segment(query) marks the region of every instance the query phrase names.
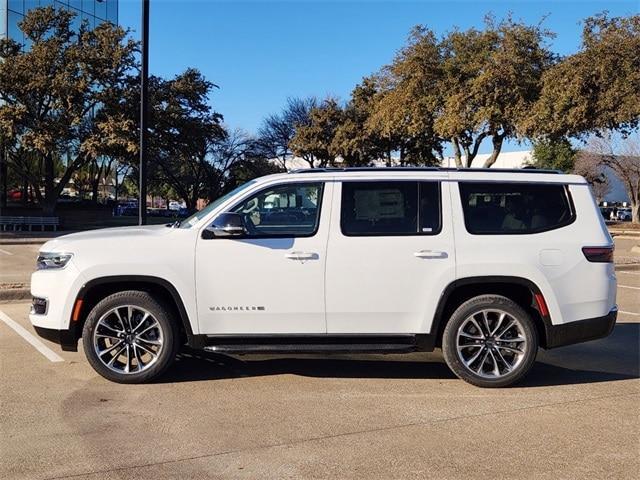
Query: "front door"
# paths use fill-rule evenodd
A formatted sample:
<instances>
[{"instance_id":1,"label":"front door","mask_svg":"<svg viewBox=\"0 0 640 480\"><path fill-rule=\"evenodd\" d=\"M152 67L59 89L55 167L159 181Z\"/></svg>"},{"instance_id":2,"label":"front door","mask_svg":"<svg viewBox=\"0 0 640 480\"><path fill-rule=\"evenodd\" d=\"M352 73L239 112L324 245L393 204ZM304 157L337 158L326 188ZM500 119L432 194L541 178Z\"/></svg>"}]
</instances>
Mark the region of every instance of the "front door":
<instances>
[{"instance_id":1,"label":"front door","mask_svg":"<svg viewBox=\"0 0 640 480\"><path fill-rule=\"evenodd\" d=\"M196 249L196 282L198 315L200 332L206 334L326 334L324 276L330 205L332 192L331 183L307 182L303 183L282 183L262 190L237 204L230 211L242 214L248 233L242 238L199 238Z\"/></svg>"},{"instance_id":2,"label":"front door","mask_svg":"<svg viewBox=\"0 0 640 480\"><path fill-rule=\"evenodd\" d=\"M332 334L384 334L429 333L434 313L443 288L455 278L455 255L449 196L449 184L436 178L432 181L345 181L335 186L332 219L332 232L329 243L326 280L327 290L327 333Z\"/></svg>"}]
</instances>

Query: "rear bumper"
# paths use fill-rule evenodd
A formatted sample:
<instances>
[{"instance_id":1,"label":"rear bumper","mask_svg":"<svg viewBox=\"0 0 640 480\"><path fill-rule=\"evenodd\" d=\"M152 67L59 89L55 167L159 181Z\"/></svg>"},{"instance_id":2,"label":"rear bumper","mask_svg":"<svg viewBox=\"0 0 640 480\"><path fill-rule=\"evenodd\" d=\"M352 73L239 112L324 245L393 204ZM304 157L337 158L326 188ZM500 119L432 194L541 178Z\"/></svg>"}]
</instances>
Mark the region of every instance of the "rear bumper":
<instances>
[{"instance_id":1,"label":"rear bumper","mask_svg":"<svg viewBox=\"0 0 640 480\"><path fill-rule=\"evenodd\" d=\"M593 340L606 337L611 333L615 325L618 311L616 306L606 316L586 319L559 325L547 325L547 337L546 348L554 348Z\"/></svg>"}]
</instances>

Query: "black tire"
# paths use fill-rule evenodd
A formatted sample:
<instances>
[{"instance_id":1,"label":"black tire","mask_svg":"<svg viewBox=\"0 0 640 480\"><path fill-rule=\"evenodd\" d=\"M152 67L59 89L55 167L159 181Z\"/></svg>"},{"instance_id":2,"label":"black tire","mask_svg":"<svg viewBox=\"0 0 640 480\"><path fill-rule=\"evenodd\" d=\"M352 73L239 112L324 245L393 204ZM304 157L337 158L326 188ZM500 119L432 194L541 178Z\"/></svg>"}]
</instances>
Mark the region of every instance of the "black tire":
<instances>
[{"instance_id":1,"label":"black tire","mask_svg":"<svg viewBox=\"0 0 640 480\"><path fill-rule=\"evenodd\" d=\"M479 387L504 387L512 385L522 379L529 371L534 364L538 348L538 337L536 327L529 314L520 306L509 298L498 295L481 295L466 301L455 310L445 327L442 340L442 348L445 360L450 369L462 380ZM510 370L506 368L507 362L500 361L497 354L492 353L498 349L494 334L477 333L473 325L465 322L473 315L479 315L478 319L483 319L483 311L489 311L489 323L491 327L497 325L499 315L495 311L504 312L509 316L503 318L508 320L510 316L520 322L514 328L505 334L505 338L524 338L521 344L513 343L505 343L509 340L499 340L501 348L517 347L525 350L523 354L514 355L507 350L499 350L505 353L507 359L513 358L515 366ZM470 348L458 353L458 341L459 329L464 325L471 326L475 334L483 336L484 340L468 340ZM466 365L460 355L468 355L467 361L471 360L475 352L490 350L490 357L486 357L484 353L475 362L468 362L472 367ZM497 368L501 375L496 375L492 378L486 377L495 373L486 371L488 366ZM469 343L484 345L484 347L473 347ZM479 368L483 375L475 372ZM481 329L487 330L483 324ZM513 334L518 331L518 337ZM465 338L459 337L466 342Z\"/></svg>"},{"instance_id":2,"label":"black tire","mask_svg":"<svg viewBox=\"0 0 640 480\"><path fill-rule=\"evenodd\" d=\"M84 351L89 362L96 372L105 378L114 382L131 384L148 382L162 375L174 360L180 346L179 331L170 309L159 302L149 293L142 291L131 290L115 293L104 298L90 312L84 325L82 334ZM99 357L94 344L94 333L101 318L116 307L123 307L129 305L143 309L150 314L157 321L158 327L153 327L162 333L162 345L159 350L154 361L147 367L138 372L120 373L109 368ZM102 354L105 358L110 359L117 355ZM127 346L127 355L129 350Z\"/></svg>"}]
</instances>

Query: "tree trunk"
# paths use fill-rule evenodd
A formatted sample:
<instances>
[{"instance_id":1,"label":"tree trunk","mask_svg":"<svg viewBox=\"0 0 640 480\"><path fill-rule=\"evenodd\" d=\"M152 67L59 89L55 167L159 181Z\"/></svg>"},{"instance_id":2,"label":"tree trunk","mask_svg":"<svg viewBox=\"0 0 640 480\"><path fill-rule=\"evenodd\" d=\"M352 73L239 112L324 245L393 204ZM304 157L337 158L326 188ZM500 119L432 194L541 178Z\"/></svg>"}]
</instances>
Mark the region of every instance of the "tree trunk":
<instances>
[{"instance_id":1,"label":"tree trunk","mask_svg":"<svg viewBox=\"0 0 640 480\"><path fill-rule=\"evenodd\" d=\"M23 175L23 181L21 198L21 202L23 206L27 206L28 202L29 187L29 183L27 177Z\"/></svg>"},{"instance_id":2,"label":"tree trunk","mask_svg":"<svg viewBox=\"0 0 640 480\"><path fill-rule=\"evenodd\" d=\"M50 198L43 198L42 208L42 212L43 216L47 217L48 216L54 216L55 212L56 203L56 199Z\"/></svg>"},{"instance_id":3,"label":"tree trunk","mask_svg":"<svg viewBox=\"0 0 640 480\"><path fill-rule=\"evenodd\" d=\"M640 204L636 203L635 203L631 205L632 217L631 219L632 223L640 223Z\"/></svg>"},{"instance_id":4,"label":"tree trunk","mask_svg":"<svg viewBox=\"0 0 640 480\"><path fill-rule=\"evenodd\" d=\"M502 146L504 138L503 134L495 134L492 139L493 145L493 149L492 153L488 159L484 162L483 168L490 168L496 162L501 151Z\"/></svg>"},{"instance_id":5,"label":"tree trunk","mask_svg":"<svg viewBox=\"0 0 640 480\"><path fill-rule=\"evenodd\" d=\"M115 167L114 184L114 201L117 207L118 201L118 175L117 166Z\"/></svg>"},{"instance_id":6,"label":"tree trunk","mask_svg":"<svg viewBox=\"0 0 640 480\"><path fill-rule=\"evenodd\" d=\"M54 184L55 178L54 165L54 161L51 155L46 155L43 159L45 172L44 187L44 195L42 207L44 216L52 216L55 210L56 198L54 194Z\"/></svg>"},{"instance_id":7,"label":"tree trunk","mask_svg":"<svg viewBox=\"0 0 640 480\"><path fill-rule=\"evenodd\" d=\"M93 180L91 185L92 191L91 193L92 197L92 201L93 205L98 203L99 185L99 180Z\"/></svg>"},{"instance_id":8,"label":"tree trunk","mask_svg":"<svg viewBox=\"0 0 640 480\"><path fill-rule=\"evenodd\" d=\"M452 147L453 145L455 163L457 168L461 168L463 167L461 157L461 152L457 137L452 137L451 139Z\"/></svg>"}]
</instances>

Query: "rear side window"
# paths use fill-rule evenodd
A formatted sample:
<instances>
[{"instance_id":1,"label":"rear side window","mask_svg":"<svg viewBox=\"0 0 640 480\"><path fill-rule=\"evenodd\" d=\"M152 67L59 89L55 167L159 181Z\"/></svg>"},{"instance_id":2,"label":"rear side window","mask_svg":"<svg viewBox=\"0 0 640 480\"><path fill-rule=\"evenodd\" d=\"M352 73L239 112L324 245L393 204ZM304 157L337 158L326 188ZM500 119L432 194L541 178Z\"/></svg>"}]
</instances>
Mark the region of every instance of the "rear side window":
<instances>
[{"instance_id":1,"label":"rear side window","mask_svg":"<svg viewBox=\"0 0 640 480\"><path fill-rule=\"evenodd\" d=\"M473 234L529 234L551 230L570 224L575 218L567 186L556 184L507 183L487 182L461 182L459 186L467 231Z\"/></svg>"},{"instance_id":2,"label":"rear side window","mask_svg":"<svg viewBox=\"0 0 640 480\"><path fill-rule=\"evenodd\" d=\"M388 182L343 182L342 187L341 216L341 229L343 234L349 236L385 236L408 235L431 235L439 233L441 229L440 187L438 182L386 181Z\"/></svg>"}]
</instances>

